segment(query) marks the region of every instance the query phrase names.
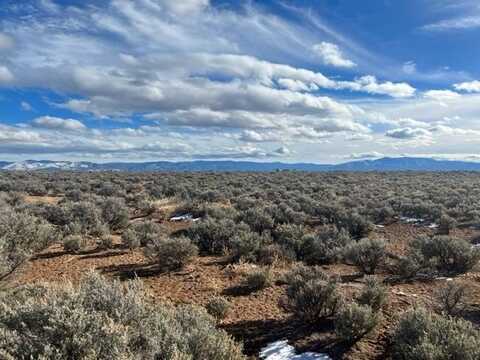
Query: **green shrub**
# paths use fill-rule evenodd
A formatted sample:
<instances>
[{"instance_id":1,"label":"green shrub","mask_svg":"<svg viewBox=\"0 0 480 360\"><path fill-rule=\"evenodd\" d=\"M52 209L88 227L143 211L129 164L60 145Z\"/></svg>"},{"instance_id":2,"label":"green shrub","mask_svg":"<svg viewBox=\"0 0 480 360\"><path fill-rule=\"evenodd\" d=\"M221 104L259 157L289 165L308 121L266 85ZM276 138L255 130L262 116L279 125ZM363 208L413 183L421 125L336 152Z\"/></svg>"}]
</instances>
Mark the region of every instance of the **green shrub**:
<instances>
[{"instance_id":1,"label":"green shrub","mask_svg":"<svg viewBox=\"0 0 480 360\"><path fill-rule=\"evenodd\" d=\"M357 302L362 305L367 305L371 307L374 311L378 311L382 308L386 301L387 295L387 291L385 287L378 281L373 277L367 277L365 286L360 294L357 299Z\"/></svg>"},{"instance_id":2,"label":"green shrub","mask_svg":"<svg viewBox=\"0 0 480 360\"><path fill-rule=\"evenodd\" d=\"M361 305L354 303L352 303L341 308L335 318L335 332L338 338L347 342L355 342L373 330L377 324L379 316L369 305Z\"/></svg>"},{"instance_id":3,"label":"green shrub","mask_svg":"<svg viewBox=\"0 0 480 360\"><path fill-rule=\"evenodd\" d=\"M157 264L161 270L166 270L166 271L183 269L182 268L186 265L191 262L192 258L198 254L198 249L188 238L184 237L173 238L159 237L149 243L145 250L145 256Z\"/></svg>"},{"instance_id":4,"label":"green shrub","mask_svg":"<svg viewBox=\"0 0 480 360\"><path fill-rule=\"evenodd\" d=\"M108 225L104 223L98 223L96 226L91 229L90 234L91 235L95 237L103 237L107 235L110 235L110 229Z\"/></svg>"},{"instance_id":5,"label":"green shrub","mask_svg":"<svg viewBox=\"0 0 480 360\"><path fill-rule=\"evenodd\" d=\"M466 300L468 296L468 292L466 284L457 283L450 281L443 286L435 293L435 299L441 312L450 315L455 315L459 313L465 309L466 305Z\"/></svg>"},{"instance_id":6,"label":"green shrub","mask_svg":"<svg viewBox=\"0 0 480 360\"><path fill-rule=\"evenodd\" d=\"M100 206L101 208L101 215L103 220L113 231L117 231L123 229L128 225L129 217L129 211L125 203L125 200L121 198L116 198L110 197L103 201Z\"/></svg>"},{"instance_id":7,"label":"green shrub","mask_svg":"<svg viewBox=\"0 0 480 360\"><path fill-rule=\"evenodd\" d=\"M374 274L376 269L385 262L386 252L385 243L383 240L366 238L351 244L346 247L344 253L345 259L361 269L365 274Z\"/></svg>"},{"instance_id":8,"label":"green shrub","mask_svg":"<svg viewBox=\"0 0 480 360\"><path fill-rule=\"evenodd\" d=\"M4 209L0 214L0 278L17 267L36 252L44 249L51 244L58 240L59 234L53 226L34 216L24 213L18 213L9 209Z\"/></svg>"},{"instance_id":9,"label":"green shrub","mask_svg":"<svg viewBox=\"0 0 480 360\"><path fill-rule=\"evenodd\" d=\"M297 286L294 284L301 284L311 280L322 280L326 281L330 279L330 278L320 267L316 266L306 266L301 264L294 267L288 272L284 275L284 279L285 283L291 286Z\"/></svg>"},{"instance_id":10,"label":"green shrub","mask_svg":"<svg viewBox=\"0 0 480 360\"><path fill-rule=\"evenodd\" d=\"M287 224L283 224L275 228L273 232L274 241L283 248L292 253L294 253L297 258L301 258L303 254L303 243L305 235L307 230L304 225Z\"/></svg>"},{"instance_id":11,"label":"green shrub","mask_svg":"<svg viewBox=\"0 0 480 360\"><path fill-rule=\"evenodd\" d=\"M257 258L258 252L264 241L264 238L257 233L250 231L242 231L237 234L232 238L230 248L231 246L231 255L233 261L237 262L241 260L246 261L255 261Z\"/></svg>"},{"instance_id":12,"label":"green shrub","mask_svg":"<svg viewBox=\"0 0 480 360\"><path fill-rule=\"evenodd\" d=\"M65 251L70 253L74 253L78 252L82 250L86 247L86 240L83 236L79 235L69 235L63 239L63 247Z\"/></svg>"},{"instance_id":13,"label":"green shrub","mask_svg":"<svg viewBox=\"0 0 480 360\"><path fill-rule=\"evenodd\" d=\"M140 247L141 245L140 239L135 230L131 228L128 228L123 232L121 236L122 244L131 250Z\"/></svg>"},{"instance_id":14,"label":"green shrub","mask_svg":"<svg viewBox=\"0 0 480 360\"><path fill-rule=\"evenodd\" d=\"M367 237L373 229L373 224L364 217L358 214L354 213L349 213L345 215L342 215L336 223L337 229L345 229L350 235L354 239L361 239Z\"/></svg>"},{"instance_id":15,"label":"green shrub","mask_svg":"<svg viewBox=\"0 0 480 360\"><path fill-rule=\"evenodd\" d=\"M67 203L64 208L64 210L67 214L68 218L68 224L75 223L80 226L79 234L88 235L86 234L91 234L93 230L97 228L100 223L101 225L101 217L100 210L93 203L86 201L82 201L78 202L72 203Z\"/></svg>"},{"instance_id":16,"label":"green shrub","mask_svg":"<svg viewBox=\"0 0 480 360\"><path fill-rule=\"evenodd\" d=\"M272 265L279 261L291 262L296 258L295 253L286 249L281 246L277 244L271 244L269 245L265 245L261 247L258 251L257 258L257 262L263 265Z\"/></svg>"},{"instance_id":17,"label":"green shrub","mask_svg":"<svg viewBox=\"0 0 480 360\"><path fill-rule=\"evenodd\" d=\"M395 272L401 279L408 280L415 278L417 275L423 268L424 258L416 251L410 251L408 255L403 257L400 257L394 267Z\"/></svg>"},{"instance_id":18,"label":"green shrub","mask_svg":"<svg viewBox=\"0 0 480 360\"><path fill-rule=\"evenodd\" d=\"M230 302L224 298L222 297L215 297L207 303L206 308L207 312L214 317L219 320L220 320L224 319L227 315L229 311L231 306Z\"/></svg>"},{"instance_id":19,"label":"green shrub","mask_svg":"<svg viewBox=\"0 0 480 360\"><path fill-rule=\"evenodd\" d=\"M338 231L335 229L329 229L327 230L323 230L314 234L304 236L302 243L302 258L308 265L318 265L334 263L340 258L344 247L352 241L348 233L344 230Z\"/></svg>"},{"instance_id":20,"label":"green shrub","mask_svg":"<svg viewBox=\"0 0 480 360\"><path fill-rule=\"evenodd\" d=\"M96 359L163 359L167 360L192 359L236 360L244 358L239 347L224 331L216 329L214 320L204 311L190 306L171 307L154 305L145 296L140 282L121 283L108 281L95 274L90 274L76 288L68 284L31 286L18 289L0 297L2 312L0 319L0 359L77 359L81 360Z\"/></svg>"},{"instance_id":21,"label":"green shrub","mask_svg":"<svg viewBox=\"0 0 480 360\"><path fill-rule=\"evenodd\" d=\"M472 247L470 243L465 240L446 236L436 236L431 238L427 237L416 238L411 244L412 251L420 254L423 258L423 267L431 267L441 273L452 274L459 274L468 272L477 264L480 259L480 250Z\"/></svg>"},{"instance_id":22,"label":"green shrub","mask_svg":"<svg viewBox=\"0 0 480 360\"><path fill-rule=\"evenodd\" d=\"M97 242L97 246L101 249L111 249L113 246L113 237L110 235L105 235L101 237L100 237Z\"/></svg>"},{"instance_id":23,"label":"green shrub","mask_svg":"<svg viewBox=\"0 0 480 360\"><path fill-rule=\"evenodd\" d=\"M218 255L222 255L227 252L232 248L232 240L235 236L237 234L244 232L249 232L250 228L245 223L236 224L233 220L227 219L213 220L215 219L205 219L207 220L197 222L187 230L187 236L198 246L200 251L209 254Z\"/></svg>"},{"instance_id":24,"label":"green shrub","mask_svg":"<svg viewBox=\"0 0 480 360\"><path fill-rule=\"evenodd\" d=\"M240 213L238 220L239 222L243 222L249 225L252 230L260 234L265 231L273 229L274 225L274 222L271 216L266 212L264 208L252 207Z\"/></svg>"},{"instance_id":25,"label":"green shrub","mask_svg":"<svg viewBox=\"0 0 480 360\"><path fill-rule=\"evenodd\" d=\"M335 315L342 302L342 298L337 288L337 284L335 280L330 278L325 274L314 268L310 273L307 267L299 267L286 276L288 284L287 293L287 297L282 304L286 310L292 313L298 318L311 323L315 323L325 318Z\"/></svg>"},{"instance_id":26,"label":"green shrub","mask_svg":"<svg viewBox=\"0 0 480 360\"><path fill-rule=\"evenodd\" d=\"M469 322L464 320L440 316L422 309L416 309L408 312L403 315L395 331L393 339L393 359L398 360L420 360L443 359L452 359L473 360L480 359L480 332Z\"/></svg>"},{"instance_id":27,"label":"green shrub","mask_svg":"<svg viewBox=\"0 0 480 360\"><path fill-rule=\"evenodd\" d=\"M270 287L273 283L271 271L268 269L263 270L258 270L248 274L245 280L245 287L252 291L258 291Z\"/></svg>"},{"instance_id":28,"label":"green shrub","mask_svg":"<svg viewBox=\"0 0 480 360\"><path fill-rule=\"evenodd\" d=\"M152 241L153 241L160 236L164 235L168 233L167 229L166 229L161 225L152 221L143 221L145 222L136 223L130 228L134 231L141 246L146 246Z\"/></svg>"},{"instance_id":29,"label":"green shrub","mask_svg":"<svg viewBox=\"0 0 480 360\"><path fill-rule=\"evenodd\" d=\"M449 216L445 214L443 214L439 220L438 227L438 232L441 234L445 235L449 235L451 230L453 230L456 226L456 220Z\"/></svg>"}]
</instances>

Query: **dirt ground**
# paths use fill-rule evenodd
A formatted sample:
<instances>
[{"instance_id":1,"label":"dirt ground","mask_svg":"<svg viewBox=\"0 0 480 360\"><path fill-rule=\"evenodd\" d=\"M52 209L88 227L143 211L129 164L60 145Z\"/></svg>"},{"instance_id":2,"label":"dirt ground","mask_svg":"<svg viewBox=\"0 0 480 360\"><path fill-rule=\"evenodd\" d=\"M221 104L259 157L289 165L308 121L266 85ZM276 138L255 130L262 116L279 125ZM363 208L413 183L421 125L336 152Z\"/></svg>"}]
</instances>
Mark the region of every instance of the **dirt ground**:
<instances>
[{"instance_id":1,"label":"dirt ground","mask_svg":"<svg viewBox=\"0 0 480 360\"><path fill-rule=\"evenodd\" d=\"M120 247L120 236L114 235L115 247L109 250L99 250L92 246L82 253L73 255L64 252L61 245L54 245L36 256L17 271L10 280L11 285L28 284L42 282L77 281L88 271L95 270L112 277L124 280L139 277L156 301L204 305L213 297L219 295L226 297L232 304L230 313L219 325L244 344L245 353L254 357L263 346L272 341L287 339L300 351L328 352L334 359L387 359L388 354L390 334L398 316L403 312L417 305L432 307L432 295L447 279L389 285L388 303L384 308L381 323L374 332L351 347L336 343L332 335L333 324L327 322L319 327L313 328L295 322L279 305L281 299L285 294L285 286L278 281L272 287L253 293L247 291L241 286L244 276L258 267L251 264L230 265L220 257L198 257L182 271L167 273L159 273L150 266L140 250L129 251ZM377 228L372 236L385 238L389 251L398 255L404 252L409 241L418 236L431 233L435 230L404 224L394 224L381 228ZM364 280L354 267L341 264L322 267L326 272L341 277L341 290L350 301L362 287ZM468 281L471 294L471 307L470 320L480 325L480 309L476 304L480 304L480 271L476 270L458 278L462 281ZM279 279L289 266L280 263L272 269L275 278ZM459 229L454 232L455 237L469 238L477 233L472 230ZM189 223L166 223L173 231L188 227ZM388 276L387 269L383 269L377 276L382 279ZM37 198L29 201L43 201Z\"/></svg>"}]
</instances>

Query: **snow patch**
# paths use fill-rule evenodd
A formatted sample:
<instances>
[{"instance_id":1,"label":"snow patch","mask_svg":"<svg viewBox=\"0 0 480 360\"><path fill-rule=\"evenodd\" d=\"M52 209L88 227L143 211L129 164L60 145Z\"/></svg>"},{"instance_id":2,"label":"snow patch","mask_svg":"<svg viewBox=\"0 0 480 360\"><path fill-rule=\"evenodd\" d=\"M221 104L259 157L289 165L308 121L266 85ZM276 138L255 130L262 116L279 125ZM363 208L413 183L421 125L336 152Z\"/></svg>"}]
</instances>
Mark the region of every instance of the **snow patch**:
<instances>
[{"instance_id":1,"label":"snow patch","mask_svg":"<svg viewBox=\"0 0 480 360\"><path fill-rule=\"evenodd\" d=\"M174 222L187 221L191 221L196 222L202 219L200 218L194 218L192 214L185 214L176 216L170 218L170 221Z\"/></svg>"},{"instance_id":2,"label":"snow patch","mask_svg":"<svg viewBox=\"0 0 480 360\"><path fill-rule=\"evenodd\" d=\"M170 217L170 221L176 222L181 221L186 221L194 219L192 214L184 214L182 215L175 216L171 218Z\"/></svg>"},{"instance_id":3,"label":"snow patch","mask_svg":"<svg viewBox=\"0 0 480 360\"><path fill-rule=\"evenodd\" d=\"M412 224L417 224L421 223L425 221L424 219L419 218L407 217L403 216L399 218L401 219L400 220L405 223Z\"/></svg>"},{"instance_id":4,"label":"snow patch","mask_svg":"<svg viewBox=\"0 0 480 360\"><path fill-rule=\"evenodd\" d=\"M285 340L271 343L262 349L260 353L260 359L269 360L332 360L329 356L325 354L315 353L309 352L301 354L296 354L295 349L293 346L288 345L288 342Z\"/></svg>"},{"instance_id":5,"label":"snow patch","mask_svg":"<svg viewBox=\"0 0 480 360\"><path fill-rule=\"evenodd\" d=\"M24 161L16 162L3 167L4 170L24 171L33 170L49 170L47 169L71 170L77 168L79 165L79 163L68 161L59 161L55 162L51 161L43 161L28 160Z\"/></svg>"}]
</instances>

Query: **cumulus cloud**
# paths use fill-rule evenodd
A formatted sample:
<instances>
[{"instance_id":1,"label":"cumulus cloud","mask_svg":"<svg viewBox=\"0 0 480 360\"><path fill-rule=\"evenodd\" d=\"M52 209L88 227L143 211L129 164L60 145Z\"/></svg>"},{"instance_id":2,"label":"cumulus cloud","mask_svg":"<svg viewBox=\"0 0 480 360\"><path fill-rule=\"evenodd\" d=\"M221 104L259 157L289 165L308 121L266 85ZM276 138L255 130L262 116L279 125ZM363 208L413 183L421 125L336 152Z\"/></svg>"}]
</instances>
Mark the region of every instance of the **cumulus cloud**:
<instances>
[{"instance_id":1,"label":"cumulus cloud","mask_svg":"<svg viewBox=\"0 0 480 360\"><path fill-rule=\"evenodd\" d=\"M388 95L394 98L405 98L412 97L417 90L407 83L395 83L388 81L382 83L378 82L377 78L373 76L364 76L357 79L352 83L344 82L340 82L339 85L353 90L362 91L372 94Z\"/></svg>"},{"instance_id":2,"label":"cumulus cloud","mask_svg":"<svg viewBox=\"0 0 480 360\"><path fill-rule=\"evenodd\" d=\"M351 141L370 141L374 138L371 136L372 135L359 133L360 134L351 134L346 136L346 140Z\"/></svg>"},{"instance_id":3,"label":"cumulus cloud","mask_svg":"<svg viewBox=\"0 0 480 360\"><path fill-rule=\"evenodd\" d=\"M454 84L454 88L458 91L463 91L471 93L480 93L480 81L476 80L475 81L459 83L458 84Z\"/></svg>"},{"instance_id":4,"label":"cumulus cloud","mask_svg":"<svg viewBox=\"0 0 480 360\"><path fill-rule=\"evenodd\" d=\"M38 0L29 5L36 10L20 21L13 16L2 20L3 38L0 34L0 83L14 87L42 89L68 96L56 97L53 106L89 115L111 125L118 119L131 121L131 128L89 129L78 120L53 118L33 121L29 125L8 130L10 142L17 137L14 148L9 144L0 150L19 155L21 149L32 154L93 154L112 158L133 157L208 158L264 158L308 153L299 151L305 142L316 149L309 160L317 161L319 156L346 156L354 146L360 155L367 141L379 142L378 152L391 153L391 146L409 147L408 140L432 140L444 136L476 137L479 100L475 82L456 84L452 90L434 90L416 97L417 89L406 82L390 81L384 76L362 75L364 53L340 36L327 36L338 44L323 42L321 29L312 30L258 9L254 2L246 2L239 11L230 7L217 7L217 3L204 0L169 1L165 0L118 0L95 2L95 6L66 6L55 0ZM328 76L311 65L313 44L317 44L318 58L333 67L352 68L357 61L356 77L339 76L330 68ZM396 66L402 75L420 75L413 61ZM149 128L138 126L138 121L151 124ZM448 108L440 106L435 101L448 102ZM456 119L458 115L463 119L446 123L443 119ZM464 96L454 91L472 92Z\"/></svg>"},{"instance_id":5,"label":"cumulus cloud","mask_svg":"<svg viewBox=\"0 0 480 360\"><path fill-rule=\"evenodd\" d=\"M0 144L24 143L33 142L38 142L42 140L42 137L38 134L34 132L18 128L0 124Z\"/></svg>"},{"instance_id":6,"label":"cumulus cloud","mask_svg":"<svg viewBox=\"0 0 480 360\"><path fill-rule=\"evenodd\" d=\"M434 100L442 102L446 101L455 100L461 97L462 96L458 93L450 90L429 90L424 93L424 97L428 99Z\"/></svg>"},{"instance_id":7,"label":"cumulus cloud","mask_svg":"<svg viewBox=\"0 0 480 360\"><path fill-rule=\"evenodd\" d=\"M385 156L385 155L379 152L373 151L371 152L357 153L353 153L345 157L347 159L357 160L366 159L372 159L381 158Z\"/></svg>"},{"instance_id":8,"label":"cumulus cloud","mask_svg":"<svg viewBox=\"0 0 480 360\"><path fill-rule=\"evenodd\" d=\"M354 62L346 58L338 46L338 45L332 43L326 42L321 42L321 43L314 45L312 49L313 49L314 53L318 56L325 65L330 65L335 67L346 68L352 68L356 66Z\"/></svg>"},{"instance_id":9,"label":"cumulus cloud","mask_svg":"<svg viewBox=\"0 0 480 360\"><path fill-rule=\"evenodd\" d=\"M56 117L44 116L34 119L32 123L35 127L51 129L65 131L82 131L86 130L86 126L81 122L77 120L73 119L64 119Z\"/></svg>"},{"instance_id":10,"label":"cumulus cloud","mask_svg":"<svg viewBox=\"0 0 480 360\"><path fill-rule=\"evenodd\" d=\"M291 150L284 146L281 147L275 150L274 151L273 153L278 155L281 156L287 156L291 154Z\"/></svg>"},{"instance_id":11,"label":"cumulus cloud","mask_svg":"<svg viewBox=\"0 0 480 360\"><path fill-rule=\"evenodd\" d=\"M408 140L428 137L429 139L432 135L430 131L422 128L415 128L405 127L407 128L403 128L393 129L386 132L386 136L397 139L406 139Z\"/></svg>"}]
</instances>

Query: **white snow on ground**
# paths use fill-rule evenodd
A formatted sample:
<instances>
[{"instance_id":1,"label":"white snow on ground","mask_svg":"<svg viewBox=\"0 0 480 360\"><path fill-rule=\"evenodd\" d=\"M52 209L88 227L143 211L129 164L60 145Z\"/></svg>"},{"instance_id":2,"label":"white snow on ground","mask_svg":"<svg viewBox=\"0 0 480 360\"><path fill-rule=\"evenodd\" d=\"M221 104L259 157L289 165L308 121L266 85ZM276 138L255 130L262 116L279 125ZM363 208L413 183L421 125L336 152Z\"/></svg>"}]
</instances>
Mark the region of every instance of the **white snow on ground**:
<instances>
[{"instance_id":1,"label":"white snow on ground","mask_svg":"<svg viewBox=\"0 0 480 360\"><path fill-rule=\"evenodd\" d=\"M193 215L191 214L183 214L185 215L181 215L170 218L170 221L176 222L183 221L191 221L196 222L202 219L200 218L193 218Z\"/></svg>"},{"instance_id":2,"label":"white snow on ground","mask_svg":"<svg viewBox=\"0 0 480 360\"><path fill-rule=\"evenodd\" d=\"M301 354L296 354L294 347L290 346L287 341L278 341L270 344L263 348L260 353L260 358L266 360L332 360L329 356L325 354L315 353L310 352Z\"/></svg>"},{"instance_id":3,"label":"white snow on ground","mask_svg":"<svg viewBox=\"0 0 480 360\"><path fill-rule=\"evenodd\" d=\"M170 221L185 221L194 219L192 214L185 214L183 215L176 216L171 218Z\"/></svg>"},{"instance_id":4,"label":"white snow on ground","mask_svg":"<svg viewBox=\"0 0 480 360\"><path fill-rule=\"evenodd\" d=\"M405 223L412 223L414 224L424 222L424 219L419 218L415 218L407 217L402 216L401 218L400 216L400 220Z\"/></svg>"}]
</instances>

